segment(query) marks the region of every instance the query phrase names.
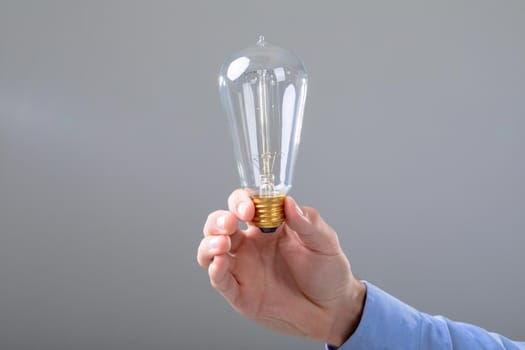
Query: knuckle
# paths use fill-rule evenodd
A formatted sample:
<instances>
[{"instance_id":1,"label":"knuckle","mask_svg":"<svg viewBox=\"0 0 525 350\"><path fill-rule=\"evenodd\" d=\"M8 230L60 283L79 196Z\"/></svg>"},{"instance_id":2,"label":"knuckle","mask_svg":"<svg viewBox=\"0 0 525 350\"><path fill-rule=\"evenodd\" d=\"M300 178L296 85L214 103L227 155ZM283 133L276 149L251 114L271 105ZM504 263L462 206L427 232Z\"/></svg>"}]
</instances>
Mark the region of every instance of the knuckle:
<instances>
[{"instance_id":1,"label":"knuckle","mask_svg":"<svg viewBox=\"0 0 525 350\"><path fill-rule=\"evenodd\" d=\"M216 277L211 271L209 274L210 283L212 287L218 290L219 290L219 286L220 286L219 282Z\"/></svg>"},{"instance_id":2,"label":"knuckle","mask_svg":"<svg viewBox=\"0 0 525 350\"><path fill-rule=\"evenodd\" d=\"M308 214L309 219L313 222L317 222L320 221L321 217L321 216L317 209L316 209L312 207L305 207L306 210Z\"/></svg>"},{"instance_id":3,"label":"knuckle","mask_svg":"<svg viewBox=\"0 0 525 350\"><path fill-rule=\"evenodd\" d=\"M212 221L215 217L219 211L220 210L215 210L217 211L214 211L208 214L206 222L208 223L212 222Z\"/></svg>"},{"instance_id":4,"label":"knuckle","mask_svg":"<svg viewBox=\"0 0 525 350\"><path fill-rule=\"evenodd\" d=\"M197 261L200 267L205 268L206 268L206 265L203 258L199 255L197 255Z\"/></svg>"},{"instance_id":5,"label":"knuckle","mask_svg":"<svg viewBox=\"0 0 525 350\"><path fill-rule=\"evenodd\" d=\"M202 243L201 244L199 247L196 258L198 263L201 267L205 267L205 257L203 252Z\"/></svg>"},{"instance_id":6,"label":"knuckle","mask_svg":"<svg viewBox=\"0 0 525 350\"><path fill-rule=\"evenodd\" d=\"M205 234L208 230L209 231L210 224L213 217L213 213L209 213L207 217L203 227L203 231Z\"/></svg>"},{"instance_id":7,"label":"knuckle","mask_svg":"<svg viewBox=\"0 0 525 350\"><path fill-rule=\"evenodd\" d=\"M204 267L204 264L200 255L201 254L197 254L196 259L199 265L199 266Z\"/></svg>"}]
</instances>

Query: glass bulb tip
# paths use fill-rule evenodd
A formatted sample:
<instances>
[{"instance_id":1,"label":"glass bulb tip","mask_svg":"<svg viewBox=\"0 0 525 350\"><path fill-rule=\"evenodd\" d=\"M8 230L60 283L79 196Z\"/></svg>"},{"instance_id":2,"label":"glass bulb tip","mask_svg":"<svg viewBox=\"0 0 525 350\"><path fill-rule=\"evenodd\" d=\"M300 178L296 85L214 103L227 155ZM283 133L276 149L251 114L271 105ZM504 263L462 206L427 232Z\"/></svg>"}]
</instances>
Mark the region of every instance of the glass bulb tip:
<instances>
[{"instance_id":1,"label":"glass bulb tip","mask_svg":"<svg viewBox=\"0 0 525 350\"><path fill-rule=\"evenodd\" d=\"M265 46L266 44L266 43L265 39L263 35L259 35L259 38L257 44L259 46Z\"/></svg>"}]
</instances>

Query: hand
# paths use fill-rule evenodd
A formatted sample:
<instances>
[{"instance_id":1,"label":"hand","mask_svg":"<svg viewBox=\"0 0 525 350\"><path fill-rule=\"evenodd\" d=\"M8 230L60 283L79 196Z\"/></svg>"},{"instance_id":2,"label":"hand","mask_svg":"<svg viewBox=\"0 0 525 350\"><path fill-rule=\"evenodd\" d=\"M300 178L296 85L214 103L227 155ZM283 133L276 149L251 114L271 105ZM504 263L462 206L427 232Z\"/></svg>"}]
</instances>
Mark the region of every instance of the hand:
<instances>
[{"instance_id":1,"label":"hand","mask_svg":"<svg viewBox=\"0 0 525 350\"><path fill-rule=\"evenodd\" d=\"M349 263L340 246L335 231L326 224L315 209L306 207L300 208L290 196L285 199L285 222L274 234L266 234L250 223L245 231L238 228L237 221L250 222L254 216L255 208L247 192L243 190L235 190L228 199L229 211L220 210L210 213L204 227L204 237L199 246L197 260L202 267L207 269L211 283L239 313L270 329L283 333L303 336L337 346L345 342L358 325L363 309L366 291L365 285L353 276Z\"/></svg>"}]
</instances>

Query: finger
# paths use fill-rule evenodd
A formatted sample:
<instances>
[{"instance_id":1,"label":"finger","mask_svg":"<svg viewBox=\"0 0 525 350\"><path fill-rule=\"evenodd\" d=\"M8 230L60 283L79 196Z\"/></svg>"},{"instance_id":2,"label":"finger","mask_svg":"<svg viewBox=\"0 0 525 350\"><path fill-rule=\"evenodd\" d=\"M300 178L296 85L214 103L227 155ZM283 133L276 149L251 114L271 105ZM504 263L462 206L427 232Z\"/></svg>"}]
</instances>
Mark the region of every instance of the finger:
<instances>
[{"instance_id":1,"label":"finger","mask_svg":"<svg viewBox=\"0 0 525 350\"><path fill-rule=\"evenodd\" d=\"M219 235L209 236L202 239L198 249L197 260L200 266L207 269L215 256L227 253L231 248L231 241L229 236Z\"/></svg>"},{"instance_id":2,"label":"finger","mask_svg":"<svg viewBox=\"0 0 525 350\"><path fill-rule=\"evenodd\" d=\"M254 216L255 212L255 208L252 200L247 190L237 189L231 193L228 199L228 205L230 212L234 213L240 221L248 222L252 220Z\"/></svg>"},{"instance_id":3,"label":"finger","mask_svg":"<svg viewBox=\"0 0 525 350\"><path fill-rule=\"evenodd\" d=\"M235 215L228 211L222 210L218 210L209 214L203 229L204 236L217 235L230 235L236 232L237 228L237 219Z\"/></svg>"},{"instance_id":4,"label":"finger","mask_svg":"<svg viewBox=\"0 0 525 350\"><path fill-rule=\"evenodd\" d=\"M218 290L231 304L234 304L239 292L239 284L232 272L234 262L232 257L228 255L217 255L209 267L208 271L210 282L214 288Z\"/></svg>"},{"instance_id":5,"label":"finger","mask_svg":"<svg viewBox=\"0 0 525 350\"><path fill-rule=\"evenodd\" d=\"M286 197L285 204L285 211L286 223L290 228L296 232L299 238L309 249L325 254L338 254L340 250L337 234L322 218L318 212L314 208L298 206L294 199L290 197Z\"/></svg>"}]
</instances>

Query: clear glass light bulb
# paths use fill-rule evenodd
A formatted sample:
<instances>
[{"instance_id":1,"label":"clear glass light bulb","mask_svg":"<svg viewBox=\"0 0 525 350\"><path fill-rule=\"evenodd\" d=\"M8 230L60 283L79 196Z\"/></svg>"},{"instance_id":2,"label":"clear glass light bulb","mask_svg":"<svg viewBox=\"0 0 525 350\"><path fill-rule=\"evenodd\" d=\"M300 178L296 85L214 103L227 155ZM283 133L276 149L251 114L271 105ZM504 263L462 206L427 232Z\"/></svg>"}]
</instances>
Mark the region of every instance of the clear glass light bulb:
<instances>
[{"instance_id":1,"label":"clear glass light bulb","mask_svg":"<svg viewBox=\"0 0 525 350\"><path fill-rule=\"evenodd\" d=\"M300 142L301 129L307 89L307 75L304 65L298 57L289 51L269 44L261 36L256 45L242 50L229 57L222 66L219 77L219 88L222 104L228 116L234 147L234 151L242 188L249 190L256 207L254 222L263 232L274 232L284 220L284 199L291 187L294 167Z\"/></svg>"}]
</instances>

